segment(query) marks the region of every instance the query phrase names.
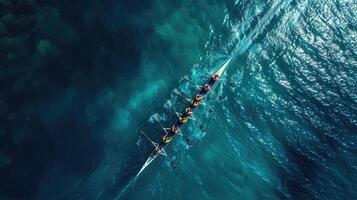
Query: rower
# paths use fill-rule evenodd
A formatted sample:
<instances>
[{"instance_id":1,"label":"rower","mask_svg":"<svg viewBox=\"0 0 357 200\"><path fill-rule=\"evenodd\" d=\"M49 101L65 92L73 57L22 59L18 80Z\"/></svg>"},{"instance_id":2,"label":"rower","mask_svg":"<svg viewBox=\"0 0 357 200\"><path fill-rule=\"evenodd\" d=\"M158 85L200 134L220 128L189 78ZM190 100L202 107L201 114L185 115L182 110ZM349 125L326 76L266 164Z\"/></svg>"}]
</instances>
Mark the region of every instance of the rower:
<instances>
[{"instance_id":1,"label":"rower","mask_svg":"<svg viewBox=\"0 0 357 200\"><path fill-rule=\"evenodd\" d=\"M191 140L182 134L180 135L183 137L185 141L188 145L192 145L192 144ZM179 129L178 127L174 125L175 126L171 127L171 133L172 131L175 135L179 130ZM187 122L187 118L180 118L179 123L180 123L182 124ZM181 121L181 119L186 119L186 121Z\"/></svg>"},{"instance_id":2,"label":"rower","mask_svg":"<svg viewBox=\"0 0 357 200\"><path fill-rule=\"evenodd\" d=\"M179 117L179 118L175 124L174 126L178 129L180 128L178 127L180 127L188 121L188 117L187 116L185 117Z\"/></svg>"},{"instance_id":3,"label":"rower","mask_svg":"<svg viewBox=\"0 0 357 200\"><path fill-rule=\"evenodd\" d=\"M192 110L196 108L198 106L199 102L195 101L193 101L190 106L190 107Z\"/></svg>"},{"instance_id":4,"label":"rower","mask_svg":"<svg viewBox=\"0 0 357 200\"><path fill-rule=\"evenodd\" d=\"M230 83L230 87L235 88L236 86L236 84L232 82Z\"/></svg>"},{"instance_id":5,"label":"rower","mask_svg":"<svg viewBox=\"0 0 357 200\"><path fill-rule=\"evenodd\" d=\"M199 102L203 97L203 95L199 94L198 93L195 97L195 101Z\"/></svg>"},{"instance_id":6,"label":"rower","mask_svg":"<svg viewBox=\"0 0 357 200\"><path fill-rule=\"evenodd\" d=\"M214 81L218 80L219 76L218 74L214 74L212 77L212 78Z\"/></svg>"},{"instance_id":7,"label":"rower","mask_svg":"<svg viewBox=\"0 0 357 200\"><path fill-rule=\"evenodd\" d=\"M173 137L168 134L170 133L167 133L163 138L163 142L167 144L168 143L172 140Z\"/></svg>"},{"instance_id":8,"label":"rower","mask_svg":"<svg viewBox=\"0 0 357 200\"><path fill-rule=\"evenodd\" d=\"M179 128L175 126L172 126L171 128L171 132L175 133L173 134L177 133L178 130L179 132Z\"/></svg>"},{"instance_id":9,"label":"rower","mask_svg":"<svg viewBox=\"0 0 357 200\"><path fill-rule=\"evenodd\" d=\"M208 84L210 84L210 85L217 81L219 77L219 75L215 74L211 76L213 77L209 80Z\"/></svg>"},{"instance_id":10,"label":"rower","mask_svg":"<svg viewBox=\"0 0 357 200\"><path fill-rule=\"evenodd\" d=\"M193 112L189 107L185 109L185 114L189 116L191 116Z\"/></svg>"},{"instance_id":11,"label":"rower","mask_svg":"<svg viewBox=\"0 0 357 200\"><path fill-rule=\"evenodd\" d=\"M205 84L204 87L205 92L208 92L210 89L210 85L209 84Z\"/></svg>"},{"instance_id":12,"label":"rower","mask_svg":"<svg viewBox=\"0 0 357 200\"><path fill-rule=\"evenodd\" d=\"M181 123L186 123L188 120L188 118L186 117L180 117L179 120Z\"/></svg>"},{"instance_id":13,"label":"rower","mask_svg":"<svg viewBox=\"0 0 357 200\"><path fill-rule=\"evenodd\" d=\"M200 91L199 94L201 95L205 95L211 88L210 82L208 83L206 83Z\"/></svg>"},{"instance_id":14,"label":"rower","mask_svg":"<svg viewBox=\"0 0 357 200\"><path fill-rule=\"evenodd\" d=\"M181 117L187 117L191 116L193 112L189 106L188 108L186 108L184 113L183 113Z\"/></svg>"}]
</instances>

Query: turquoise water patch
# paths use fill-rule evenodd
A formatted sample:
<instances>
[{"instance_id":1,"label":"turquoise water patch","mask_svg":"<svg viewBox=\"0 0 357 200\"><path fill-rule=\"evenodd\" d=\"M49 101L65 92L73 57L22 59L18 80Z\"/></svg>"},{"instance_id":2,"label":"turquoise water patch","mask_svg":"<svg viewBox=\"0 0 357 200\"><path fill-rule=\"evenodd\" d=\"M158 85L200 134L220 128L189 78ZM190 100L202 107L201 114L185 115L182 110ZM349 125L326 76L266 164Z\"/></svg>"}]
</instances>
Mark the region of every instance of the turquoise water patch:
<instances>
[{"instance_id":1,"label":"turquoise water patch","mask_svg":"<svg viewBox=\"0 0 357 200\"><path fill-rule=\"evenodd\" d=\"M4 180L0 187L7 189L5 197L14 194L13 199L198 199L356 199L356 128L356 34L356 4L352 1L307 1L277 0L268 1L146 0L140 2L127 0L117 1L15 1L1 0L0 9L5 14L0 17L0 58L1 62L0 81L3 87L0 96L0 113L5 116L1 124L1 154L0 159ZM181 131L193 141L190 147L182 137L176 137L166 148L168 157L159 157L136 179L136 174L154 147L138 130L146 129L150 137L154 135L161 139L165 133L152 115L156 112L164 127L170 127L177 118L175 111L180 112L200 87L223 62L227 57L233 57L230 66L205 99L208 106L199 106L194 114L197 120L191 120ZM27 182L16 174L29 174ZM170 167L172 159L177 163L177 170ZM28 126L32 130L28 135Z\"/></svg>"},{"instance_id":2,"label":"turquoise water patch","mask_svg":"<svg viewBox=\"0 0 357 200\"><path fill-rule=\"evenodd\" d=\"M131 120L131 116L129 111L125 109L120 108L115 111L114 119L115 119L113 123L114 129L118 130L122 130L127 128L129 125Z\"/></svg>"},{"instance_id":3,"label":"turquoise water patch","mask_svg":"<svg viewBox=\"0 0 357 200\"><path fill-rule=\"evenodd\" d=\"M158 80L150 82L149 82L143 89L135 94L129 101L128 107L130 110L139 109L143 106L145 106L145 103L148 102L152 101L153 98L158 96L159 94L160 96L160 90L162 90L165 85L165 82L162 80Z\"/></svg>"},{"instance_id":4,"label":"turquoise water patch","mask_svg":"<svg viewBox=\"0 0 357 200\"><path fill-rule=\"evenodd\" d=\"M135 112L140 112L141 109L147 108L147 105L151 105L153 101L153 99L160 95L160 90L163 90L165 83L163 80L156 80L158 81L153 81L148 83L143 88L129 99L127 107L123 108L120 108L116 109L114 117L113 124L114 129L119 130L125 130L130 124L133 117L132 113Z\"/></svg>"}]
</instances>

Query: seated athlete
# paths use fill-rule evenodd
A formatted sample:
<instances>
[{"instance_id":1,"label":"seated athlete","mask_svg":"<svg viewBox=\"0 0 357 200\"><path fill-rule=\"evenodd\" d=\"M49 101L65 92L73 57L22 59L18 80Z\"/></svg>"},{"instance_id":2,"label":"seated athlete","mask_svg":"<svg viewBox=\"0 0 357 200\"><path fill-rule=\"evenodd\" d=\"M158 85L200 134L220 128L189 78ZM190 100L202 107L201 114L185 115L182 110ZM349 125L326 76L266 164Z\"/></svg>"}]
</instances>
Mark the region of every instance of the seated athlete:
<instances>
[{"instance_id":1,"label":"seated athlete","mask_svg":"<svg viewBox=\"0 0 357 200\"><path fill-rule=\"evenodd\" d=\"M193 112L190 107L189 107L185 109L185 112L180 116L183 117L187 117L191 116Z\"/></svg>"},{"instance_id":2,"label":"seated athlete","mask_svg":"<svg viewBox=\"0 0 357 200\"><path fill-rule=\"evenodd\" d=\"M203 97L203 95L199 94L197 94L195 98L195 101L200 101Z\"/></svg>"},{"instance_id":3,"label":"seated athlete","mask_svg":"<svg viewBox=\"0 0 357 200\"><path fill-rule=\"evenodd\" d=\"M169 143L172 139L173 137L168 134L170 133L167 133L163 138L163 142L165 143Z\"/></svg>"},{"instance_id":4,"label":"seated athlete","mask_svg":"<svg viewBox=\"0 0 357 200\"><path fill-rule=\"evenodd\" d=\"M178 130L179 132L179 128L175 126L172 126L171 128L171 132L176 133L177 133Z\"/></svg>"},{"instance_id":5,"label":"seated athlete","mask_svg":"<svg viewBox=\"0 0 357 200\"><path fill-rule=\"evenodd\" d=\"M205 84L204 87L205 92L208 92L210 89L210 85L209 84Z\"/></svg>"},{"instance_id":6,"label":"seated athlete","mask_svg":"<svg viewBox=\"0 0 357 200\"><path fill-rule=\"evenodd\" d=\"M191 109L193 109L197 107L199 103L198 101L193 101L190 106Z\"/></svg>"},{"instance_id":7,"label":"seated athlete","mask_svg":"<svg viewBox=\"0 0 357 200\"><path fill-rule=\"evenodd\" d=\"M179 121L182 123L186 123L188 120L188 118L186 117L183 117L179 118Z\"/></svg>"},{"instance_id":8,"label":"seated athlete","mask_svg":"<svg viewBox=\"0 0 357 200\"><path fill-rule=\"evenodd\" d=\"M216 81L217 81L219 77L216 73L215 75L212 75L212 77L209 81L209 82L207 83L212 84Z\"/></svg>"},{"instance_id":9,"label":"seated athlete","mask_svg":"<svg viewBox=\"0 0 357 200\"><path fill-rule=\"evenodd\" d=\"M190 108L186 108L185 110L185 114L188 116L191 116L193 112Z\"/></svg>"}]
</instances>

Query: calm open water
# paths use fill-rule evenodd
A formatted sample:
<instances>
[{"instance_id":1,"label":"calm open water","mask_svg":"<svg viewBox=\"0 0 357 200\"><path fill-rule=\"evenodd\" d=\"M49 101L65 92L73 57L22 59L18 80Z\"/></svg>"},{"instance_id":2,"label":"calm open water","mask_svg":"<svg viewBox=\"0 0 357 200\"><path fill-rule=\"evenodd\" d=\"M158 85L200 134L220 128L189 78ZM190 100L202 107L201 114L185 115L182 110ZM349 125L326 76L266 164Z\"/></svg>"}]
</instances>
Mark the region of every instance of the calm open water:
<instances>
[{"instance_id":1,"label":"calm open water","mask_svg":"<svg viewBox=\"0 0 357 200\"><path fill-rule=\"evenodd\" d=\"M0 161L1 176L0 199L98 199L102 200L121 199L321 199L357 199L357 2L353 0L272 0L268 1L238 0L146 0L138 1L116 0L100 1L73 1L35 1L30 5L17 0L13 5L2 3L0 31L1 80L0 113L5 118L0 121L1 144ZM190 147L178 136L166 149L170 160L175 160L178 169L171 169L169 161L162 157L154 161L139 177L134 178L150 152L150 143L136 130L143 130L156 140L163 134L151 116L156 113L166 127L175 121L175 111L180 111L187 104L186 100L172 91L176 89L190 99L198 90L194 85L204 83L209 77L209 73L218 69L229 56L233 59L224 75L205 101L216 114L211 115L207 106L201 106L195 113L196 121L192 121L182 130L194 143ZM203 125L207 131L201 132L198 125ZM226 98L222 103L217 99L220 95ZM237 84L233 89L229 83ZM20 16L33 20L29 22ZM28 23L26 27L18 25Z\"/></svg>"}]
</instances>

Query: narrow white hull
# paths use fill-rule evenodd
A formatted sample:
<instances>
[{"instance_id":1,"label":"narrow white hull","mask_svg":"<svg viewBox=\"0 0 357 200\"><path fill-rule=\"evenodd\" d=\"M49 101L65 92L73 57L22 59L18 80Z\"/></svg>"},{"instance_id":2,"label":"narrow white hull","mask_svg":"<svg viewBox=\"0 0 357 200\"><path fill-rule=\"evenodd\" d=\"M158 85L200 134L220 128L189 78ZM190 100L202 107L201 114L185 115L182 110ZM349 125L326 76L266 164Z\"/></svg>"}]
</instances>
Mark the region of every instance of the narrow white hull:
<instances>
[{"instance_id":1,"label":"narrow white hull","mask_svg":"<svg viewBox=\"0 0 357 200\"><path fill-rule=\"evenodd\" d=\"M220 77L225 70L232 58L231 56L222 66L221 66L207 83L206 85L208 84L213 85L216 81L218 79L213 79L213 76L217 76ZM150 163L160 154L167 156L164 150L164 148L162 148L159 153L154 155L152 152L151 154L142 167L138 173L137 176L139 176ZM149 139L154 145L155 147L159 148L159 146L154 144L157 144L153 142ZM203 94L206 95L207 91ZM209 82L213 81L212 82L212 83ZM167 134L166 130L165 131ZM145 134L144 135L147 137ZM163 126L162 128L164 128ZM203 88L202 89L203 91ZM191 103L191 100L190 101Z\"/></svg>"},{"instance_id":2,"label":"narrow white hull","mask_svg":"<svg viewBox=\"0 0 357 200\"><path fill-rule=\"evenodd\" d=\"M154 156L151 154L148 159L147 159L145 163L140 170L137 175L138 177L142 172L142 170L143 172L145 168L149 165L150 165L150 163L159 155L154 155Z\"/></svg>"}]
</instances>

